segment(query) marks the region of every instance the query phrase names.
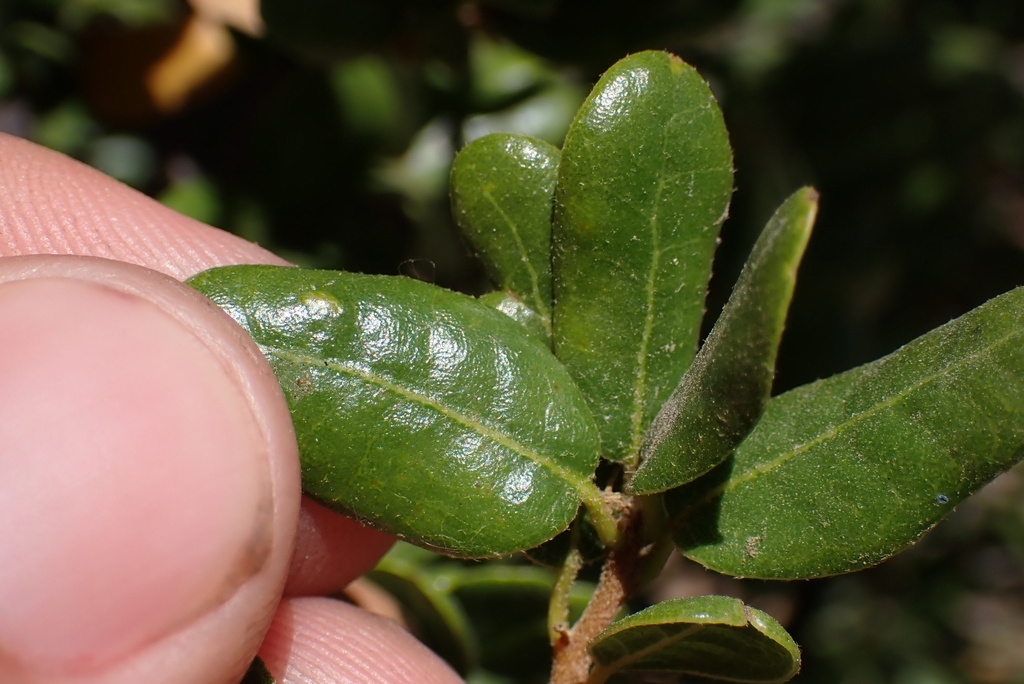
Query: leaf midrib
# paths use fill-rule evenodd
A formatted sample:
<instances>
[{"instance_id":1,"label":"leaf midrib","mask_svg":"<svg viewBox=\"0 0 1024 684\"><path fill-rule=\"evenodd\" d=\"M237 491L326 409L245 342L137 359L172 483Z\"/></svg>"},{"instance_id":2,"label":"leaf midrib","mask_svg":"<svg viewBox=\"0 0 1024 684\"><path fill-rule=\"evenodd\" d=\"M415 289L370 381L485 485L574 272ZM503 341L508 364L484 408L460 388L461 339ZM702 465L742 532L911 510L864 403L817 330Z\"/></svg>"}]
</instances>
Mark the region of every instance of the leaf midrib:
<instances>
[{"instance_id":1,"label":"leaf midrib","mask_svg":"<svg viewBox=\"0 0 1024 684\"><path fill-rule=\"evenodd\" d=\"M856 425L883 410L894 406L910 394L943 377L954 374L961 368L986 356L991 356L996 349L1020 335L1019 331L1011 331L999 339L969 355L944 367L939 371L926 376L916 383L905 388L885 401L877 403L866 409L835 425L799 447L783 453L773 460L752 468L747 472L737 476L714 488L685 510L691 510L704 504L750 480L773 471L822 443L836 437L846 429Z\"/></svg>"},{"instance_id":2,"label":"leaf midrib","mask_svg":"<svg viewBox=\"0 0 1024 684\"><path fill-rule=\"evenodd\" d=\"M547 470L567 483L585 499L591 496L594 486L591 481L563 467L544 455L486 424L480 419L452 409L426 394L402 386L378 374L362 370L353 365L343 363L336 359L325 359L303 354L290 350L260 345L266 355L273 355L301 365L324 367L339 373L357 378L397 395L407 400L429 408L504 447Z\"/></svg>"},{"instance_id":3,"label":"leaf midrib","mask_svg":"<svg viewBox=\"0 0 1024 684\"><path fill-rule=\"evenodd\" d=\"M675 117L671 118L662 131L662 150L659 156L661 164L658 175L658 184L652 203L652 210L649 216L645 217L651 234L651 258L645 285L645 301L644 324L640 345L637 352L637 372L635 378L628 458L634 461L638 458L643 436L643 423L646 400L647 368L648 354L654 326L654 306L657 276L660 269L661 247L661 232L659 224L661 203L666 184L665 174L668 140L667 130Z\"/></svg>"},{"instance_id":4,"label":"leaf midrib","mask_svg":"<svg viewBox=\"0 0 1024 684\"><path fill-rule=\"evenodd\" d=\"M643 648L631 652L613 661L601 665L611 674L620 671L643 659L647 656L662 650L706 629L708 625L704 624L690 624L689 626L672 635L659 640ZM664 630L664 625L637 625L641 629L645 627L660 627ZM628 628L619 633L627 632Z\"/></svg>"},{"instance_id":5,"label":"leaf midrib","mask_svg":"<svg viewBox=\"0 0 1024 684\"><path fill-rule=\"evenodd\" d=\"M539 275L535 268L519 232L517 225L505 212L489 190L484 189L482 194L498 213L505 222L511 232L523 263L529 276L533 292L534 306L541 319L550 338L551 332L551 314L548 304L542 297L540 292Z\"/></svg>"},{"instance_id":6,"label":"leaf midrib","mask_svg":"<svg viewBox=\"0 0 1024 684\"><path fill-rule=\"evenodd\" d=\"M711 627L733 627L739 629L753 628L762 636L777 644L779 643L767 635L754 628L748 618L746 623L740 625L724 623L691 623L687 628L681 629L678 633L668 636L646 647L630 653L609 663L602 663L600 667L601 682L620 672L642 660L647 656L656 653L697 634ZM750 683L755 680L747 679L738 679L715 674L713 678L723 681ZM679 670L679 671L698 676L709 676L707 671L702 672L696 669ZM787 681L789 677L771 679L764 679L756 680L765 684ZM653 627L656 625L639 625L637 627ZM665 624L657 626L664 628ZM627 632L628 628L620 632Z\"/></svg>"}]
</instances>

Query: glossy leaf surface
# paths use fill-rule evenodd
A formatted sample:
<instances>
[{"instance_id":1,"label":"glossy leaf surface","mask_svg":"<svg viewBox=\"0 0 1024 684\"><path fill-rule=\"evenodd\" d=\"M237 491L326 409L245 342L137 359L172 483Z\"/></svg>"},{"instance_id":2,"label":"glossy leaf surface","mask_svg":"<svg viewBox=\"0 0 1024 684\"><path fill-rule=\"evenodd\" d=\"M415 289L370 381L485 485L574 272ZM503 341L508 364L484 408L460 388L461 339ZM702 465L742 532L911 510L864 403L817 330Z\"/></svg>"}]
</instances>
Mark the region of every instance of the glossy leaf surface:
<instances>
[{"instance_id":1,"label":"glossy leaf surface","mask_svg":"<svg viewBox=\"0 0 1024 684\"><path fill-rule=\"evenodd\" d=\"M589 681L601 682L616 672L676 673L734 682L765 683L784 682L793 677L800 668L799 648L779 623L762 611L746 606L738 599L722 596L699 596L662 602L616 622L594 639L589 647L598 664L598 672Z\"/></svg>"},{"instance_id":2,"label":"glossy leaf surface","mask_svg":"<svg viewBox=\"0 0 1024 684\"><path fill-rule=\"evenodd\" d=\"M792 195L775 213L758 239L716 324L671 397L664 404L647 432L641 451L641 465L626 488L633 493L646 494L664 491L695 479L721 463L756 425L770 396L777 352L796 279L796 272L811 232L817 207L817 193L807 187Z\"/></svg>"},{"instance_id":3,"label":"glossy leaf surface","mask_svg":"<svg viewBox=\"0 0 1024 684\"><path fill-rule=\"evenodd\" d=\"M521 135L493 134L472 141L458 154L452 168L451 187L453 214L461 230L476 248L490 276L499 287L515 294L539 315L550 337L552 289L550 260L552 207L560 151L548 143Z\"/></svg>"},{"instance_id":4,"label":"glossy leaf surface","mask_svg":"<svg viewBox=\"0 0 1024 684\"><path fill-rule=\"evenodd\" d=\"M558 534L574 517L581 500L597 492L590 480L598 458L596 429L577 387L548 349L509 317L468 297L412 279L263 266L236 266L207 271L189 281L249 331L271 363L287 397L298 439L305 492L329 506L421 545L459 556L484 557L530 548Z\"/></svg>"},{"instance_id":5,"label":"glossy leaf surface","mask_svg":"<svg viewBox=\"0 0 1024 684\"><path fill-rule=\"evenodd\" d=\"M526 332L532 335L547 346L550 342L550 322L543 320L541 316L515 295L504 291L493 291L479 297L480 302L492 307L508 316L520 324Z\"/></svg>"},{"instance_id":6,"label":"glossy leaf surface","mask_svg":"<svg viewBox=\"0 0 1024 684\"><path fill-rule=\"evenodd\" d=\"M814 577L844 573L876 564L909 545L945 516L959 502L1024 456L1024 288L1016 289L923 336L881 360L772 398L761 421L730 459L709 474L670 493L669 506L677 520L675 540L683 554L719 572L740 576L781 579Z\"/></svg>"},{"instance_id":7,"label":"glossy leaf surface","mask_svg":"<svg viewBox=\"0 0 1024 684\"><path fill-rule=\"evenodd\" d=\"M692 360L697 343L712 260L719 228L725 217L732 188L732 156L722 116L708 86L690 66L665 52L644 52L619 61L601 79L576 116L566 139L559 171L553 229L554 333L556 353L577 379L592 408L601 433L604 455L615 460L636 459L643 433Z\"/></svg>"}]
</instances>

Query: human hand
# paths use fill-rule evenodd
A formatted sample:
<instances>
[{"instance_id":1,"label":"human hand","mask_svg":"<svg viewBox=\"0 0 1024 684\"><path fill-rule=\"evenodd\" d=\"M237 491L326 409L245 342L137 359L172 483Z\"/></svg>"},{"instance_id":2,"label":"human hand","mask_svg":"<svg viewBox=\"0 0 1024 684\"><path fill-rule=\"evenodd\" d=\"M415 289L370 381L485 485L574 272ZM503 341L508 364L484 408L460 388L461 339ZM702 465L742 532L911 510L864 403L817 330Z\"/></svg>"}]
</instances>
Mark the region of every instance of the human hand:
<instances>
[{"instance_id":1,"label":"human hand","mask_svg":"<svg viewBox=\"0 0 1024 684\"><path fill-rule=\"evenodd\" d=\"M278 682L459 682L445 664L396 625L341 602L312 596L337 590L371 567L394 541L300 498L297 453L288 410L276 380L253 342L220 310L179 281L207 268L231 263L285 263L257 246L184 217L85 166L21 140L0 134L0 681L6 684L237 683L257 649Z\"/></svg>"}]
</instances>

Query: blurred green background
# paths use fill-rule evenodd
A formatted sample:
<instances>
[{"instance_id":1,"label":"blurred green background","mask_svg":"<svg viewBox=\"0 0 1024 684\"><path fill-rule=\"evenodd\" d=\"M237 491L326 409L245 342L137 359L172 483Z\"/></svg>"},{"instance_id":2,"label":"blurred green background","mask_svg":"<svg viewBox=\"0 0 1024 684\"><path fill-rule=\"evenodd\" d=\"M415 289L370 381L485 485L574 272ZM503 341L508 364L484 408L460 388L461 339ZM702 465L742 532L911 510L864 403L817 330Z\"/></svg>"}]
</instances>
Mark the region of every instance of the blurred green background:
<instances>
[{"instance_id":1,"label":"blurred green background","mask_svg":"<svg viewBox=\"0 0 1024 684\"><path fill-rule=\"evenodd\" d=\"M452 227L446 192L449 164L460 145L490 131L517 131L559 143L572 115L599 73L628 52L651 48L672 50L694 64L710 82L726 115L735 149L736 193L712 282L711 311L721 304L755 236L777 203L801 184L812 183L822 192L822 211L802 271L781 355L777 391L868 361L1024 281L1024 2L1017 0L499 0L474 2L265 0L260 3L168 0L0 0L0 129L74 156L187 214L255 241L303 265L412 276L476 294L488 288L481 271ZM963 682L1024 682L1024 486L1013 473L1001 479L911 551L873 570L835 579L784 585L718 580L680 563L655 590L659 597L708 590L736 592L781 618L806 650L801 682L940 684Z\"/></svg>"}]
</instances>

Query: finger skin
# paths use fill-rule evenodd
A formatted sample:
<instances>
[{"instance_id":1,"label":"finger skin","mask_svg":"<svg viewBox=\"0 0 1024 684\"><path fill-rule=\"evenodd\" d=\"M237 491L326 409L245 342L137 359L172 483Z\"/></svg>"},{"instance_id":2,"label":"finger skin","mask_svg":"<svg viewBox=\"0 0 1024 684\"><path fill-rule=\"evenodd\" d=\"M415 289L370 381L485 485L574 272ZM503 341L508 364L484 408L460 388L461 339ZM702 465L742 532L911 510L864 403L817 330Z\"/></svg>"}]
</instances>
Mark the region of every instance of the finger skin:
<instances>
[{"instance_id":1,"label":"finger skin","mask_svg":"<svg viewBox=\"0 0 1024 684\"><path fill-rule=\"evenodd\" d=\"M257 245L184 216L81 163L18 138L0 133L0 257L34 254L69 254L101 257L144 266L181 280L215 266L245 263L288 264L283 260ZM297 530L296 580L290 584L295 593L310 593L313 589L336 591L373 565L392 543L394 538L344 520L327 523L320 510L303 511L303 520L310 522ZM307 558L345 558L348 573L339 573L336 568L317 576ZM303 508L316 505L303 499Z\"/></svg>"},{"instance_id":2,"label":"finger skin","mask_svg":"<svg viewBox=\"0 0 1024 684\"><path fill-rule=\"evenodd\" d=\"M300 516L292 565L284 592L285 596L306 596L325 595L339 592L356 578L371 570L379 559L394 544L394 538L383 533L365 529L354 521L334 513L309 499L304 499Z\"/></svg>"},{"instance_id":3,"label":"finger skin","mask_svg":"<svg viewBox=\"0 0 1024 684\"><path fill-rule=\"evenodd\" d=\"M0 620L0 681L18 684L61 682L108 684L236 681L270 619L290 562L299 502L299 481L295 440L279 386L254 343L226 315L192 289L154 271L107 259L40 256L0 259L0 309L30 322L4 327L5 362L0 367L5 420L1 433L5 445L0 460L6 513L0 593L7 608ZM221 504L217 483L236 494L236 509ZM105 334L102 325L119 325L117 337ZM147 625L136 631L128 620L135 616ZM177 374L198 385L197 390L176 381ZM207 577L188 567L210 568ZM38 339L18 339L23 330ZM98 331L90 316L101 317Z\"/></svg>"},{"instance_id":4,"label":"finger skin","mask_svg":"<svg viewBox=\"0 0 1024 684\"><path fill-rule=\"evenodd\" d=\"M260 650L260 656L278 683L305 682L330 682L334 684L362 684L368 682L395 684L459 684L462 679L433 653L393 622L367 613L341 601L319 597L287 599L283 602Z\"/></svg>"},{"instance_id":5,"label":"finger skin","mask_svg":"<svg viewBox=\"0 0 1024 684\"><path fill-rule=\"evenodd\" d=\"M0 207L0 256L55 254L103 257L140 265L182 280L215 266L248 263L288 264L284 260L254 244L181 215L83 164L20 139L0 133L0 187L3 191Z\"/></svg>"},{"instance_id":6,"label":"finger skin","mask_svg":"<svg viewBox=\"0 0 1024 684\"><path fill-rule=\"evenodd\" d=\"M285 556L296 527L297 483L293 437L278 385L268 374L268 367L241 330L191 290L158 274L180 280L213 266L240 263L286 263L260 247L180 215L81 164L21 140L0 133L0 257L32 255L79 255L101 257L103 261L55 258L59 264L32 264L31 270L67 280L103 280L104 286L127 287L138 297L148 298L168 315L185 316L184 325L195 324L194 333L217 354L224 350L223 362L252 395L252 404L271 453L274 502L272 542L268 557L240 589L188 624L101 670L30 675L20 669L16 657L0 648L0 681L16 684L83 683L96 684L190 682L214 684L237 681L276 607L288 562ZM313 524L299 526L300 543L295 548L348 557L351 577L373 564L391 542L386 536L349 523L330 524L332 514L313 508L303 516ZM405 652L407 640L371 621L363 626L380 636L382 647ZM321 629L343 629L353 616L334 610L319 623ZM28 273L10 274L24 266L20 259L0 259L8 280L33 277ZM324 578L308 572L295 586L305 592ZM437 659L424 659L422 676L446 671ZM349 580L335 571L328 583L334 587ZM377 681L407 681L389 678L386 672ZM130 263L153 270L131 270ZM296 625L305 619L298 613Z\"/></svg>"}]
</instances>

